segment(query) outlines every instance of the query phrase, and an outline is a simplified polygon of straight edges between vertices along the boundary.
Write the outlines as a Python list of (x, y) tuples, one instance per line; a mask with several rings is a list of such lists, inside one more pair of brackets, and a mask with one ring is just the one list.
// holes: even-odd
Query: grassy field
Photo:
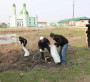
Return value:
[[(0, 30), (0, 34), (8, 34), (6, 33), (13, 34), (11, 33), (17, 34), (24, 37), (28, 40), (27, 49), (30, 51), (31, 55), (30, 57), (26, 58), (23, 57), (23, 54), (21, 46), (17, 43), (13, 43), (8, 45), (0, 45), (0, 72), (1, 70), (0, 77), (0, 82), (90, 82), (90, 49), (86, 48), (86, 39), (85, 28), (70, 28), (60, 27), (60, 28), (38, 29), (30, 29), (26, 28), (18, 29), (19, 28), (11, 29), (2, 29)], [(52, 62), (53, 63), (48, 63), (40, 64), (42, 63), (37, 63), (39, 59), (39, 55), (40, 55), (37, 43), (39, 39), (40, 36), (42, 36), (46, 37), (50, 40), (49, 36), (50, 32), (56, 33), (57, 34), (61, 34), (65, 36), (69, 41), (69, 45), (67, 53), (67, 63), (65, 66), (57, 65), (56, 64)], [(47, 53), (47, 49), (45, 55), (49, 56), (51, 55)], [(37, 58), (33, 60), (33, 57), (36, 57), (37, 55)]]

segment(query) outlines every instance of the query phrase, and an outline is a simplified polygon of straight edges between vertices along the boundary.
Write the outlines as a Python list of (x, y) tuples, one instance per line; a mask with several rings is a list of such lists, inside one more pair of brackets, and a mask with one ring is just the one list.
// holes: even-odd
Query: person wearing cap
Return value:
[(26, 47), (27, 41), (26, 39), (20, 36), (19, 35), (19, 40), (21, 44), (23, 44), (24, 47)]
[(89, 24), (86, 24), (86, 27), (88, 27), (87, 31), (86, 31), (88, 39), (88, 47), (90, 47), (90, 19), (88, 22)]
[(57, 46), (55, 47), (59, 47), (60, 46), (61, 47), (59, 53), (61, 60), (61, 62), (63, 65), (66, 64), (66, 53), (68, 46), (68, 41), (64, 36), (52, 33), (50, 33), (51, 40), (52, 39), (56, 41), (57, 42), (53, 44)]
[(44, 54), (44, 49), (47, 48), (50, 54), (50, 49), (49, 44), (50, 46), (50, 42), (47, 38), (41, 37), (40, 36), (40, 40), (38, 42), (38, 46), (40, 50), (41, 54), (41, 59), (44, 60), (45, 59)]

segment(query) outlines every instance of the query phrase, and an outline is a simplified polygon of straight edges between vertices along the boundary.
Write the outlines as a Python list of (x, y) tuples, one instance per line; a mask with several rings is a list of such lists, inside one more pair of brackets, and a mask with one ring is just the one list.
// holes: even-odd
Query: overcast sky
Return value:
[[(8, 23), (9, 21), (9, 16), (12, 16), (12, 4), (15, 3), (16, 5), (17, 17), (22, 9), (23, 2), (24, 3), (26, 3), (27, 7), (27, 11), (28, 11), (30, 16), (34, 16), (38, 15), (39, 21), (55, 22), (56, 22), (63, 19), (71, 18), (72, 16), (72, 4), (73, 0), (0, 0), (0, 22), (4, 22)], [(85, 16), (90, 17), (90, 0), (75, 0), (75, 17), (80, 17)]]

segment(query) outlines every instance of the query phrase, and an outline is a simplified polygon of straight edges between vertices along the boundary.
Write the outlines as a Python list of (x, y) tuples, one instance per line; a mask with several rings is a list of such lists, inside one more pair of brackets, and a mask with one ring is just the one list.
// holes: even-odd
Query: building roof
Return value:
[[(77, 17), (79, 18), (74, 18), (74, 21), (79, 21), (83, 19), (83, 20), (87, 19), (90, 19), (90, 18), (86, 17)], [(73, 18), (70, 19), (60, 20), (58, 23), (68, 22), (73, 21)]]
[(38, 24), (47, 24), (47, 22), (38, 22)]
[(90, 20), (90, 19), (79, 19), (82, 20)]

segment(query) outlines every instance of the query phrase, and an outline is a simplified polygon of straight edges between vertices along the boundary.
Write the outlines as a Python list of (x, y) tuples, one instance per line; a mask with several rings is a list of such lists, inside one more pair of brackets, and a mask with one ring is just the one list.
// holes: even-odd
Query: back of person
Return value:
[(19, 41), (22, 41), (24, 44), (24, 41), (28, 41), (24, 38), (23, 38)]
[(56, 34), (54, 38), (55, 41), (60, 43), (58, 44), (61, 46), (62, 46), (68, 43), (68, 41), (64, 36)]
[(19, 41), (20, 41), (22, 45), (23, 43), (24, 48), (26, 46), (27, 42), (27, 40), (25, 38), (21, 37), (19, 37)]
[(52, 39), (56, 41), (54, 44), (55, 46), (56, 44), (56, 48), (57, 47), (61, 46), (59, 52), (60, 57), (62, 65), (65, 65), (66, 63), (66, 53), (68, 46), (68, 41), (64, 36), (52, 33), (50, 33), (51, 40)]
[(41, 40), (39, 40), (38, 45), (42, 47), (46, 47), (47, 46), (49, 42), (47, 38), (44, 38), (44, 41), (42, 43)]

